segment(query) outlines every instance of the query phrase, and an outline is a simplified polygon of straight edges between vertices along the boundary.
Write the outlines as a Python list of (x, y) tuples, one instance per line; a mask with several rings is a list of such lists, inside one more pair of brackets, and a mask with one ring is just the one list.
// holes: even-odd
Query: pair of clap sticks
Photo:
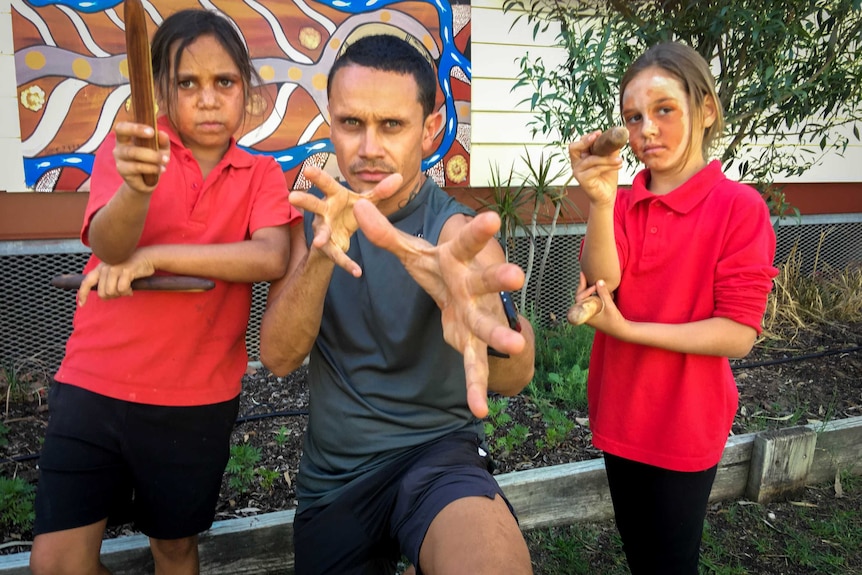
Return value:
[[(137, 141), (137, 144), (158, 151), (155, 99), (150, 48), (146, 26), (145, 13), (140, 0), (124, 0), (125, 28), (128, 67), (131, 95), (131, 107), (135, 122), (152, 126), (154, 130), (154, 137)], [(131, 287), (136, 290), (186, 291), (195, 292), (205, 291), (213, 288), (215, 284), (213, 280), (189, 276), (152, 276), (133, 280)], [(590, 148), (590, 154), (606, 156), (622, 148), (628, 142), (628, 131), (622, 127), (614, 127), (602, 133)], [(567, 314), (568, 322), (579, 325), (587, 321), (603, 308), (599, 297), (591, 297), (585, 301), (574, 305)], [(63, 289), (78, 289), (84, 278), (83, 274), (64, 274), (52, 278), (51, 285)], [(157, 182), (157, 174), (147, 174), (143, 176), (145, 184), (152, 186)]]

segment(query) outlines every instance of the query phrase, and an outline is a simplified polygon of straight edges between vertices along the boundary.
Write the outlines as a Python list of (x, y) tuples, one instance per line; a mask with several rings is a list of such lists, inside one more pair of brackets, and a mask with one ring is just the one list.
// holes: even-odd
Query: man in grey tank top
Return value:
[(392, 575), (402, 554), (411, 561), (410, 573), (531, 574), (529, 553), (512, 510), (490, 472), (481, 419), (487, 414), (487, 391), (510, 395), (518, 393), (533, 377), (534, 343), (531, 325), (522, 316), (506, 317), (499, 293), (520, 288), (525, 278), (518, 265), (507, 264), (495, 236), (500, 220), (492, 213), (478, 215), (446, 194), (420, 171), (422, 158), (431, 152), (443, 119), (435, 109), (437, 82), (432, 65), (414, 46), (392, 35), (364, 36), (348, 46), (331, 67), (327, 85), (332, 143), (346, 188), (317, 168), (306, 168), (305, 175), (317, 187), (309, 193), (292, 193), (289, 201), (305, 210), (305, 224), (291, 230), (291, 260), (287, 276), (272, 285), (261, 328), (261, 360), (274, 374), (288, 374), (309, 357), (310, 414), (297, 483), (299, 506), (294, 524), (296, 571), (299, 575), (320, 573)]

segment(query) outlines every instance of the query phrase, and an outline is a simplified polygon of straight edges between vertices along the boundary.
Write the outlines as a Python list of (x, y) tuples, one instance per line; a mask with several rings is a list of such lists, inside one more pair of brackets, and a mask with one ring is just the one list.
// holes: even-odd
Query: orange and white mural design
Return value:
[[(264, 82), (237, 137), (238, 144), (255, 153), (272, 155), (283, 168), (288, 186), (296, 190), (309, 186), (301, 171), (308, 164), (324, 166), (332, 155), (326, 111), (326, 75), (341, 47), (353, 37), (374, 31), (399, 33), (423, 47), (438, 69), (438, 103), (445, 119), (433, 152), (422, 165), (440, 186), (466, 186), (469, 182), (470, 117), (470, 0), (204, 0), (144, 0), (150, 36), (166, 15), (181, 9), (194, 7), (221, 11), (235, 23), (247, 45), (254, 64)], [(20, 126), (27, 185), (38, 191), (87, 191), (94, 153), (116, 121), (127, 119), (129, 92), (122, 0), (11, 0)]]

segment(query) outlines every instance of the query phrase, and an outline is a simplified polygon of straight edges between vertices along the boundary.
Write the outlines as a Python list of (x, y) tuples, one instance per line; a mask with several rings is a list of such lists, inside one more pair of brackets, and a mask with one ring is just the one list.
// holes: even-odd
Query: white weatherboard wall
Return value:
[[(523, 19), (512, 27), (517, 14), (502, 12), (503, 0), (472, 0), (472, 118), (471, 172), (470, 183), (473, 187), (490, 185), (490, 165), (500, 165), (500, 173), (505, 176), (513, 162), (517, 170), (524, 165), (519, 158), (527, 152), (534, 160), (543, 151), (546, 142), (533, 138), (528, 123), (533, 117), (528, 104), (517, 104), (531, 95), (527, 88), (512, 94), (511, 89), (516, 82), (519, 69), (517, 62), (526, 52), (533, 58), (540, 55), (548, 68), (563, 59), (562, 51), (553, 46), (557, 28), (552, 26), (534, 40), (532, 36), (533, 28)], [(850, 144), (843, 157), (833, 154), (829, 155), (822, 164), (806, 172), (803, 176), (782, 181), (781, 183), (836, 182), (862, 182), (862, 143), (855, 140), (849, 130)], [(629, 183), (633, 174), (630, 168), (629, 173), (621, 175), (621, 182)]]
[(26, 191), (21, 148), (21, 138), (18, 114), (16, 81), (14, 63), (14, 51), (12, 35), (11, 0), (0, 0), (0, 191)]
[[(527, 153), (535, 159), (543, 151), (545, 142), (533, 139), (528, 124), (532, 117), (527, 105), (519, 105), (520, 101), (530, 95), (525, 91), (514, 93), (510, 91), (515, 82), (518, 71), (517, 61), (528, 51), (531, 57), (542, 56), (548, 66), (562, 60), (562, 53), (553, 46), (555, 31), (553, 27), (533, 41), (532, 28), (523, 21), (510, 30), (516, 16), (502, 12), (502, 0), (472, 0), (472, 107), (471, 186), (487, 186), (492, 164), (499, 166), (502, 174), (507, 175), (510, 166), (522, 167), (520, 157)], [(11, 0), (0, 0), (0, 191), (28, 191), (25, 185), (22, 158), (12, 35)], [(862, 144), (852, 140), (845, 156), (830, 155), (824, 163), (791, 182), (862, 182)], [(630, 181), (630, 173), (621, 177), (622, 182)]]

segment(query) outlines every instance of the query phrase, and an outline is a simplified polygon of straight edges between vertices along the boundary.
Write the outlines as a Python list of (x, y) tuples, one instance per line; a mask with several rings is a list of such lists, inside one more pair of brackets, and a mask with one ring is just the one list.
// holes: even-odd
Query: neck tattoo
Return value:
[(402, 200), (399, 204), (399, 209), (404, 207), (412, 201), (418, 194), (419, 190), (427, 177), (422, 173), (415, 186), (406, 199)]

